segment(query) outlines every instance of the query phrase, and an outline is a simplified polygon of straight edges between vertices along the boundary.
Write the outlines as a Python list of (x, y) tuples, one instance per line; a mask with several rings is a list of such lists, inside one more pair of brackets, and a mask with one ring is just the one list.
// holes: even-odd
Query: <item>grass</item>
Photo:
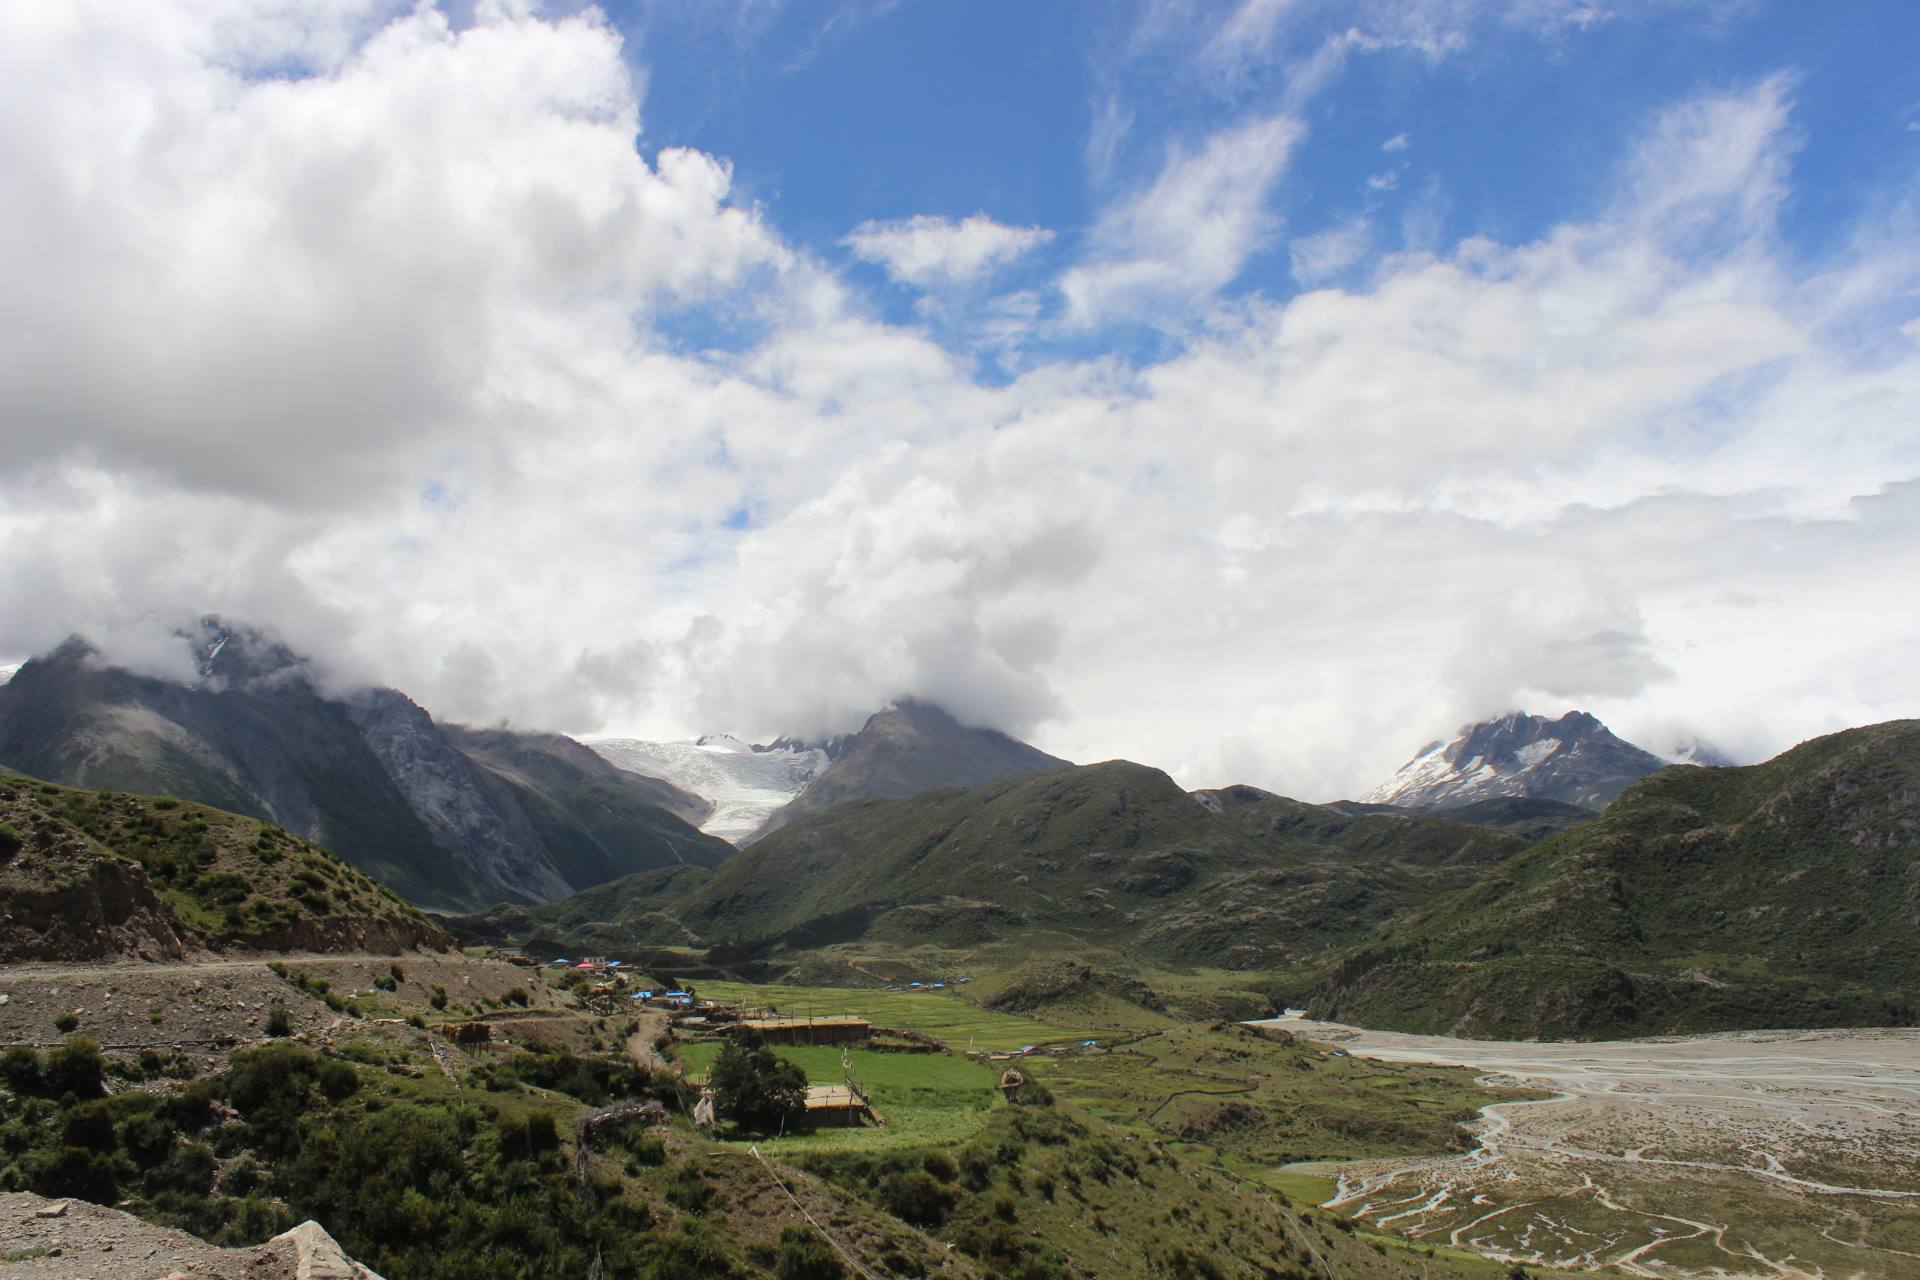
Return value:
[(1005, 1051), (1031, 1044), (1076, 1045), (1086, 1039), (1111, 1037), (1116, 1027), (1049, 1024), (1024, 1015), (1000, 1013), (978, 1008), (952, 988), (939, 991), (891, 991), (845, 988), (795, 987), (711, 981), (697, 983), (700, 996), (728, 1004), (777, 1008), (782, 1015), (849, 1015), (866, 1018), (876, 1025), (917, 1031), (939, 1037), (955, 1050)]
[(1111, 1050), (1032, 1061), (1031, 1073), (1059, 1095), (1138, 1136), (1170, 1140), (1266, 1184), (1277, 1185), (1266, 1173), (1291, 1162), (1444, 1152), (1463, 1148), (1467, 1136), (1461, 1126), (1484, 1105), (1522, 1095), (1485, 1089), (1466, 1071), (1329, 1056), (1314, 1043), (1232, 1024), (1182, 1026)]
[[(869, 1152), (905, 1147), (952, 1146), (971, 1138), (998, 1102), (998, 1070), (959, 1055), (879, 1053), (856, 1048), (847, 1051), (855, 1078), (885, 1123), (876, 1127), (819, 1130), (788, 1135), (760, 1145), (790, 1153), (836, 1151)], [(809, 1083), (841, 1085), (846, 1079), (839, 1046), (778, 1046), (775, 1051), (803, 1068)], [(676, 1053), (694, 1079), (703, 1079), (721, 1047), (715, 1042), (676, 1045)]]

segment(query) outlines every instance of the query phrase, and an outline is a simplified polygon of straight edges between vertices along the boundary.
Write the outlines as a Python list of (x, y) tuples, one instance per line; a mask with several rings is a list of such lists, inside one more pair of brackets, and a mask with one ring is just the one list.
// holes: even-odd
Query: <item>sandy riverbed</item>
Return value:
[(1469, 1067), (1558, 1097), (1490, 1108), (1480, 1125), (1481, 1147), (1463, 1158), (1371, 1161), (1325, 1169), (1339, 1180), (1332, 1207), (1422, 1241), (1449, 1243), (1498, 1257), (1568, 1266), (1612, 1265), (1640, 1275), (1908, 1278), (1920, 1276), (1920, 1030), (1783, 1031), (1605, 1043), (1487, 1042), (1383, 1032), (1286, 1017), (1267, 1023), (1369, 1058)]

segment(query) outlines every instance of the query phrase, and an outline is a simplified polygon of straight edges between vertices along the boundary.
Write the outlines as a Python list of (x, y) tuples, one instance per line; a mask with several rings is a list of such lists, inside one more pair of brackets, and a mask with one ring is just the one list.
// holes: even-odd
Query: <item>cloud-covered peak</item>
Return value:
[[(1916, 172), (1897, 118), (1853, 133), (1860, 107), (1769, 22), (1719, 42), (1692, 9), (1627, 6), (1592, 40), (1569, 5), (1495, 5), (1031, 6), (1023, 39), (956, 37), (966, 6), (866, 6), (802, 60), (773, 57), (820, 30), (801, 6), (755, 8), (753, 38), (703, 45), (666, 6), (644, 32), (516, 4), (465, 6), (80, 1), (0, 7), (0, 272), (0, 660), (17, 661), (79, 631), (116, 659), (163, 663), (202, 614), (252, 620), (342, 678), (401, 687), (443, 718), (674, 739), (723, 723), (750, 737), (846, 730), (888, 700), (915, 695), (1074, 759), (1141, 758), (1198, 785), (1243, 781), (1310, 798), (1350, 794), (1394, 768), (1408, 743), (1509, 705), (1587, 705), (1629, 739), (1709, 738), (1743, 760), (1839, 725), (1915, 713), (1920, 607), (1887, 585), (1920, 578), (1920, 264), (1909, 222)], [(1195, 93), (1196, 56), (1241, 17), (1247, 55)], [(1893, 76), (1892, 38), (1840, 33), (1871, 75)], [(1637, 81), (1651, 40), (1688, 51), (1658, 79)], [(884, 220), (897, 209), (992, 209), (972, 217)]]

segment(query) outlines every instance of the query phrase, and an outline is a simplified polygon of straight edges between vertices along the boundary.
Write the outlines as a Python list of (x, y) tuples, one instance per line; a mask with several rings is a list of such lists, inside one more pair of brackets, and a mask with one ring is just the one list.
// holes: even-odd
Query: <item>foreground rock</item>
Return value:
[(0, 1275), (8, 1278), (59, 1277), (63, 1280), (123, 1280), (127, 1277), (193, 1276), (194, 1280), (382, 1280), (377, 1274), (351, 1260), (318, 1224), (310, 1220), (260, 1246), (231, 1249), (218, 1248), (183, 1232), (155, 1226), (118, 1211), (76, 1200), (51, 1200), (29, 1193), (0, 1193), (0, 1237), (6, 1241)]

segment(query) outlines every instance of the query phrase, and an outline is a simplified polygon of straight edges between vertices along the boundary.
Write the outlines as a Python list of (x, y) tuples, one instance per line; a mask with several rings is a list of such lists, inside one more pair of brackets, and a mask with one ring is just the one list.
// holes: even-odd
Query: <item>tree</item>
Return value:
[(805, 1112), (806, 1077), (799, 1066), (776, 1055), (751, 1028), (735, 1031), (715, 1060), (709, 1075), (717, 1112), (741, 1128), (766, 1132), (775, 1131)]

